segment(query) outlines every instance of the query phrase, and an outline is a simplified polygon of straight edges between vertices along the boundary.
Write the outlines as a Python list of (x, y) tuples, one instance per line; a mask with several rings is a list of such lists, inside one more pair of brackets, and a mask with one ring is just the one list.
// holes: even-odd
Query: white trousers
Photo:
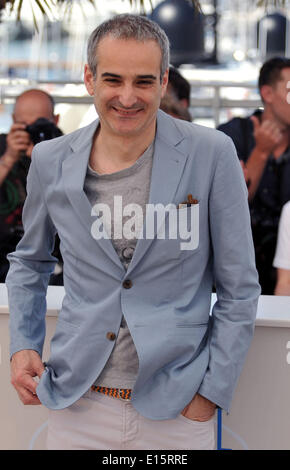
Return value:
[(205, 422), (201, 422), (190, 420), (181, 415), (174, 419), (164, 420), (154, 420), (148, 419), (139, 414), (129, 401), (107, 396), (89, 389), (79, 400), (69, 407), (62, 410), (49, 410), (47, 445), (47, 450), (186, 450), (213, 450), (215, 446), (215, 421), (214, 417)]

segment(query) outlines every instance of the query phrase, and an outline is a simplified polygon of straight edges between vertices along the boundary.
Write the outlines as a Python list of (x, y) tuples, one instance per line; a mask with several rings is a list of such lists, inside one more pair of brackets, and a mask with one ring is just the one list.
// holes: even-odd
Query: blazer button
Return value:
[(130, 289), (131, 288), (133, 284), (131, 280), (128, 279), (123, 282), (123, 287), (127, 289)]
[(113, 341), (117, 338), (116, 337), (115, 333), (111, 332), (108, 332), (106, 336), (108, 340)]

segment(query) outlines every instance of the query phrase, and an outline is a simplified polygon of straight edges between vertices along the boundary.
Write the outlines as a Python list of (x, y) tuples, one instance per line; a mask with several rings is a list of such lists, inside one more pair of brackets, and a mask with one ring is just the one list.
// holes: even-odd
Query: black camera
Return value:
[(29, 133), (31, 140), (34, 145), (40, 142), (52, 139), (59, 136), (63, 135), (62, 131), (52, 122), (47, 119), (43, 118), (39, 118), (33, 123), (27, 126), (25, 130)]

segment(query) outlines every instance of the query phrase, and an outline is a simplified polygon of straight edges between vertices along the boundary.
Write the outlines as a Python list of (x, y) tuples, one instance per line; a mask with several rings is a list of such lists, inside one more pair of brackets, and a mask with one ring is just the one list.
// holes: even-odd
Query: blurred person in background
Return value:
[(160, 109), (161, 109), (168, 114), (176, 118), (182, 119), (190, 122), (192, 121), (192, 117), (189, 111), (190, 101), (190, 86), (189, 82), (185, 79), (175, 67), (171, 65), (169, 68), (168, 83), (166, 92), (160, 103)]
[[(13, 251), (23, 234), (22, 217), (22, 211), (26, 195), (26, 179), (30, 164), (32, 150), (35, 144), (42, 140), (46, 140), (63, 134), (57, 127), (59, 116), (54, 114), (54, 102), (51, 96), (43, 90), (31, 89), (25, 91), (17, 97), (12, 115), (13, 123), (8, 134), (0, 134), (0, 282), (4, 283), (9, 266), (6, 256)], [(61, 256), (58, 248), (59, 240), (56, 236), (55, 255), (59, 258), (60, 262), (56, 267), (55, 273), (51, 277), (50, 284), (62, 284)]]
[(180, 73), (172, 64), (169, 68), (168, 84), (166, 94), (172, 96), (179, 102), (180, 106), (184, 107), (184, 108), (188, 109), (190, 105), (190, 84)]
[(178, 102), (176, 98), (175, 98), (169, 94), (165, 94), (165, 96), (161, 99), (160, 108), (162, 110), (173, 117), (191, 122), (192, 121), (191, 116), (188, 110)]
[(285, 204), (282, 210), (280, 221), (279, 223), (278, 238), (275, 256), (274, 258), (273, 265), (277, 270), (277, 280), (275, 288), (275, 295), (285, 295), (290, 296), (290, 201)]
[(289, 92), (288, 83), (290, 83), (290, 59), (275, 57), (264, 63), (260, 71), (258, 85), (264, 109), (255, 111), (252, 116), (245, 118), (237, 117), (224, 124), (220, 125), (218, 129), (224, 132), (232, 138), (242, 165), (248, 188), (251, 219), (256, 258), (256, 263), (259, 274), (259, 279), (262, 289), (262, 294), (273, 294), (276, 282), (276, 271), (272, 265), (276, 247), (278, 226), (281, 210), (284, 204), (290, 200), (290, 150), (289, 146), (290, 136), (290, 103), (286, 100)]

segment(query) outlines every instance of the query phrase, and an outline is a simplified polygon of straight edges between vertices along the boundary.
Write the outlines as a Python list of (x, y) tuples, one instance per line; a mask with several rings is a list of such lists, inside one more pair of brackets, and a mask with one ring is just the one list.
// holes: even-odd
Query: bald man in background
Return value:
[[(13, 123), (8, 134), (1, 134), (0, 137), (0, 282), (5, 282), (6, 275), (9, 267), (9, 264), (6, 258), (7, 254), (14, 250), (23, 233), (22, 220), (22, 212), (23, 206), (26, 196), (26, 179), (31, 160), (31, 154), (34, 146), (29, 134), (26, 130), (26, 126), (33, 124), (38, 118), (44, 118), (58, 126), (59, 116), (54, 114), (54, 102), (51, 96), (43, 90), (35, 89), (31, 89), (24, 92), (17, 97), (12, 115)], [(55, 276), (53, 274), (51, 283), (56, 284), (61, 283), (59, 276), (61, 267), (57, 265)]]

